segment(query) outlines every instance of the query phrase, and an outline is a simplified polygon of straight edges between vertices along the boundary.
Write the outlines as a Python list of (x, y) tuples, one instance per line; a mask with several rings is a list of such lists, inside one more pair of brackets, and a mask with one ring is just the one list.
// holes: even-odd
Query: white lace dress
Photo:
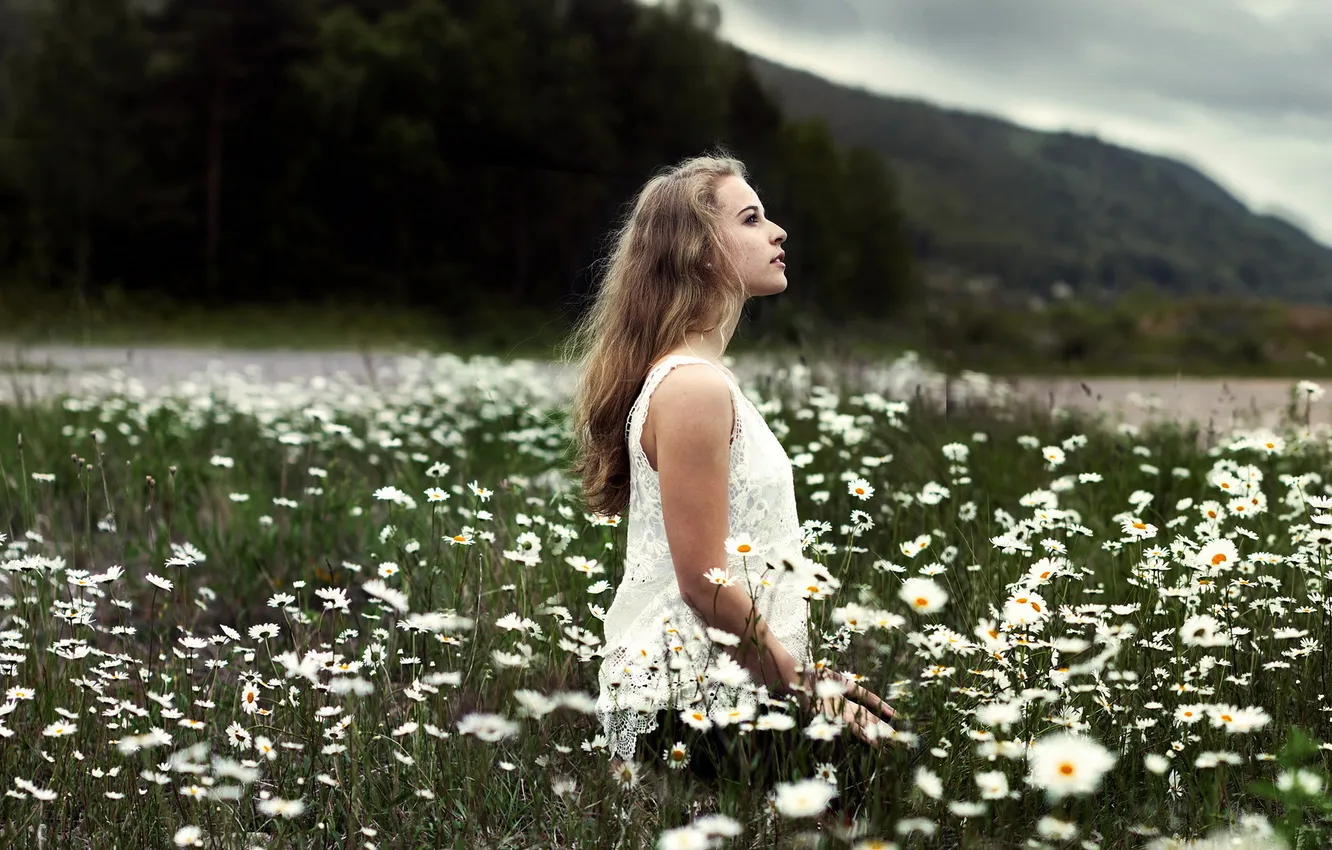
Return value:
[(728, 554), (728, 570), (750, 593), (778, 641), (800, 662), (808, 662), (808, 602), (792, 574), (765, 566), (779, 553), (801, 552), (801, 533), (797, 515), (791, 462), (762, 415), (727, 371), (702, 358), (671, 354), (652, 369), (628, 416), (627, 429), (631, 482), (624, 575), (606, 616), (597, 712), (613, 754), (627, 760), (635, 757), (638, 736), (656, 728), (658, 709), (681, 709), (702, 702), (715, 717), (718, 710), (738, 707), (759, 709), (767, 691), (760, 687), (757, 692), (711, 680), (707, 672), (718, 669), (718, 657), (726, 648), (707, 639), (706, 624), (681, 598), (663, 523), (659, 481), (640, 445), (650, 396), (672, 367), (687, 363), (705, 363), (722, 373), (731, 387), (735, 418), (729, 465), (729, 535), (748, 535), (757, 547), (751, 555)]

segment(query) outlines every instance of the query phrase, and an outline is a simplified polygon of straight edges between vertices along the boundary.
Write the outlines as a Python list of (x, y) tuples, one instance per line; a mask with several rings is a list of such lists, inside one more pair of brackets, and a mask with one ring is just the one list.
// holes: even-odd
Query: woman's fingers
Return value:
[(884, 719), (892, 719), (897, 714), (888, 703), (880, 697), (847, 677), (843, 673), (827, 668), (823, 668), (816, 671), (816, 679), (830, 679), (839, 682), (845, 689), (845, 697), (863, 705), (876, 713)]
[(896, 713), (889, 704), (878, 695), (859, 685), (853, 683), (847, 693), (847, 697), (859, 703), (885, 719), (891, 719), (895, 717)]
[[(858, 704), (847, 701), (843, 711), (843, 720), (861, 740), (875, 747), (880, 746), (883, 740), (877, 727), (883, 723)], [(876, 728), (873, 732), (869, 731), (869, 726), (875, 726)]]
[[(895, 721), (899, 723), (909, 723), (909, 719), (901, 716), (883, 698), (848, 678), (844, 674), (827, 667), (811, 671), (810, 683), (821, 680), (834, 680), (843, 686), (844, 692), (840, 699), (844, 699), (849, 703), (856, 703), (872, 712), (884, 721)], [(825, 697), (820, 702), (825, 705), (831, 701), (835, 702), (840, 697)]]
[(882, 745), (891, 728), (887, 721), (877, 716), (867, 708), (844, 695), (826, 697), (818, 701), (818, 711), (830, 718), (840, 717), (844, 726), (850, 729), (855, 736), (866, 743), (877, 748)]

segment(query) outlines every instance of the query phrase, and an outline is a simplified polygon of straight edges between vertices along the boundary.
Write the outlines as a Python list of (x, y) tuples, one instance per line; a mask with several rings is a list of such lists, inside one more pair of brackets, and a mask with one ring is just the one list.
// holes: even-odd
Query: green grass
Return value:
[[(734, 847), (797, 846), (804, 835), (832, 848), (856, 843), (813, 818), (768, 817), (762, 790), (740, 785), (712, 800), (686, 772), (668, 771), (649, 753), (638, 783), (624, 790), (610, 777), (595, 720), (572, 706), (525, 718), (514, 692), (597, 694), (597, 658), (577, 656), (578, 628), (603, 633), (588, 605), (609, 606), (612, 592), (589, 594), (592, 580), (618, 581), (626, 527), (599, 524), (580, 510), (562, 479), (563, 413), (538, 388), (495, 374), (488, 392), (464, 374), (440, 376), (438, 395), (272, 400), (262, 416), (241, 413), (206, 395), (151, 405), (109, 399), (0, 408), (0, 506), (11, 541), (0, 592), (6, 688), (31, 689), (0, 721), (15, 734), (0, 743), (0, 782), (17, 793), (0, 799), (0, 844), (37, 847), (39, 827), (55, 846), (167, 846), (180, 827), (199, 826), (205, 846), (646, 847), (702, 810), (728, 813), (744, 826)], [(1281, 477), (1327, 469), (1326, 438), (1268, 452), (1211, 446), (1194, 429), (1171, 427), (1138, 434), (1091, 422), (975, 403), (946, 417), (927, 409), (869, 410), (844, 387), (836, 409), (859, 418), (864, 439), (849, 445), (837, 419), (803, 415), (804, 403), (783, 391), (787, 452), (795, 459), (800, 518), (829, 523), (812, 555), (831, 569), (840, 587), (810, 607), (814, 635), (836, 633), (833, 611), (851, 603), (902, 617), (902, 627), (845, 635), (847, 647), (817, 650), (838, 668), (855, 671), (913, 721), (920, 745), (892, 744), (876, 756), (881, 772), (860, 835), (898, 840), (903, 847), (1004, 847), (1147, 846), (1137, 831), (1198, 836), (1239, 812), (1259, 812), (1292, 832), (1304, 799), (1267, 799), (1254, 784), (1275, 779), (1292, 727), (1327, 740), (1323, 550), (1307, 542), (1309, 511)], [(987, 758), (976, 735), (1023, 742), (1058, 730), (1077, 725), (1118, 757), (1093, 794), (1054, 801), (1025, 783), (1021, 754)], [(939, 626), (971, 643), (1043, 551), (1045, 539), (1067, 547), (1067, 568), (1034, 590), (1047, 602), (1041, 627), (1013, 627), (1000, 657), (954, 642), (934, 653), (921, 640)], [(1232, 462), (1260, 474), (1268, 511), (1203, 523), (1200, 503), (1230, 498), (1206, 476)], [(1173, 722), (1175, 708), (1192, 703), (1263, 707), (1272, 722), (1246, 734)], [(934, 564), (949, 600), (940, 612), (921, 616), (897, 596), (903, 579)], [(1211, 573), (1194, 566), (1196, 546), (1230, 536), (1244, 557), (1267, 551), (1303, 562), (1241, 563)], [(1186, 646), (1178, 633), (1187, 618), (1212, 611), (1224, 630), (1249, 629), (1229, 647)], [(947, 804), (978, 799), (977, 772), (1003, 771), (1014, 794), (964, 821)], [(477, 711), (511, 718), (518, 733), (492, 744), (460, 731), (458, 722)], [(1028, 693), (1013, 728), (984, 727), (973, 709)], [(1023, 844), (1046, 815), (1077, 825), (1079, 840)], [(1152, 541), (1126, 541), (1116, 516), (1127, 511), (1160, 529)], [(408, 612), (365, 590), (382, 569), (384, 585), (407, 594)], [(541, 542), (540, 563), (527, 567), (507, 557), (532, 533)], [(122, 753), (116, 744), (157, 727), (173, 740)], [(1307, 630), (1318, 650), (1283, 659), (1300, 641), (1273, 635), (1284, 626)], [(1005, 554), (991, 538), (1019, 530), (1033, 551)], [(863, 475), (876, 490), (866, 502), (849, 496), (842, 475)], [(941, 800), (920, 793), (913, 764), (939, 775)], [(349, 611), (326, 611), (316, 589), (345, 588)], [(565, 563), (573, 554), (600, 560), (607, 573), (589, 578)], [(1284, 756), (1326, 776), (1326, 750)], [(260, 807), (263, 798), (302, 801), (291, 819)], [(495, 622), (511, 612), (538, 624), (539, 632), (502, 629)], [(1200, 755), (1233, 752), (1240, 764), (1195, 769)], [(936, 824), (934, 837), (895, 834), (915, 817)], [(1175, 779), (1145, 769), (1146, 753), (1170, 757)], [(244, 684), (257, 683), (260, 714), (241, 710)], [(291, 671), (312, 653), (318, 667), (347, 662), (347, 671)], [(1052, 470), (1041, 448), (1064, 443), (1068, 459)], [(190, 566), (168, 565), (187, 545), (206, 557)], [(852, 538), (851, 511), (864, 511), (874, 527)], [(1145, 568), (1149, 544), (1165, 547), (1159, 570)], [(930, 546), (912, 558), (900, 547), (924, 534)], [(531, 657), (527, 666), (504, 666), (494, 652)], [(919, 498), (930, 482), (948, 489), (941, 501)], [(1084, 639), (1055, 657), (1049, 639)], [(233, 722), (251, 737), (243, 749), (230, 742)], [(78, 587), (118, 564), (125, 575)], [(970, 447), (965, 461), (944, 454), (951, 442)], [(271, 761), (253, 748), (261, 735), (275, 748)], [(57, 795), (39, 801), (16, 778)], [(327, 689), (334, 679), (358, 685), (348, 694)], [(390, 485), (412, 500), (376, 497)], [(1077, 515), (1036, 517), (1056, 505)], [(248, 630), (271, 622), (275, 636)], [(1307, 493), (1332, 490), (1310, 479)]]
[(185, 304), (153, 303), (81, 304), (12, 295), (0, 299), (0, 309), (6, 312), (6, 323), (0, 331), (0, 343), (23, 346), (60, 344), (102, 346), (225, 348), (251, 350), (364, 350), (407, 353), (423, 351), (499, 355), (508, 357), (541, 356), (549, 352), (560, 329), (549, 319), (518, 308), (461, 325), (428, 311), (373, 304), (235, 305), (219, 308), (202, 308)]

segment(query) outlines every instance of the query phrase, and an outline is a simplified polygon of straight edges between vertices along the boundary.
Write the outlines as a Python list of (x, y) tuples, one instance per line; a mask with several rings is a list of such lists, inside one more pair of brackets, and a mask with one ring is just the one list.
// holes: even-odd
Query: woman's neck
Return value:
[(702, 334), (689, 334), (669, 353), (684, 354), (699, 357), (721, 364), (734, 331), (736, 322), (728, 322)]

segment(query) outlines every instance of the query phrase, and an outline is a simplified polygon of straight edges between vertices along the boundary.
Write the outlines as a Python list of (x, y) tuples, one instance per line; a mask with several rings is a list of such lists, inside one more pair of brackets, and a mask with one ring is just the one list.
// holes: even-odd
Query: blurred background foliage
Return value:
[(722, 142), (747, 163), (766, 207), (804, 246), (788, 258), (795, 311), (887, 313), (907, 294), (911, 264), (891, 177), (881, 156), (835, 144), (821, 121), (788, 121), (759, 86), (743, 54), (716, 39), (716, 7), (692, 1), (643, 8), (627, 0), (167, 0), (155, 4), (125, 0), (0, 0), (5, 74), (1, 104), (6, 132), (0, 156), (0, 271), (6, 284), (98, 304), (161, 298), (204, 307), (258, 304), (353, 302), (427, 310), (458, 329), (502, 321), (510, 307), (566, 319), (589, 284), (611, 222), (653, 170)]
[(744, 160), (770, 214), (790, 232), (787, 293), (753, 301), (735, 348), (792, 346), (807, 354), (859, 352), (872, 357), (913, 347), (947, 366), (991, 371), (1321, 373), (1318, 351), (1331, 328), (1332, 252), (1287, 221), (1257, 214), (1185, 163), (1066, 133), (1037, 132), (994, 118), (842, 86), (744, 53), (718, 38), (720, 10), (703, 0), (245, 0), (0, 0), (0, 306), (9, 338), (127, 343), (155, 340), (303, 345), (403, 342), (516, 354), (545, 354), (585, 303), (614, 221), (653, 170), (721, 144)]

